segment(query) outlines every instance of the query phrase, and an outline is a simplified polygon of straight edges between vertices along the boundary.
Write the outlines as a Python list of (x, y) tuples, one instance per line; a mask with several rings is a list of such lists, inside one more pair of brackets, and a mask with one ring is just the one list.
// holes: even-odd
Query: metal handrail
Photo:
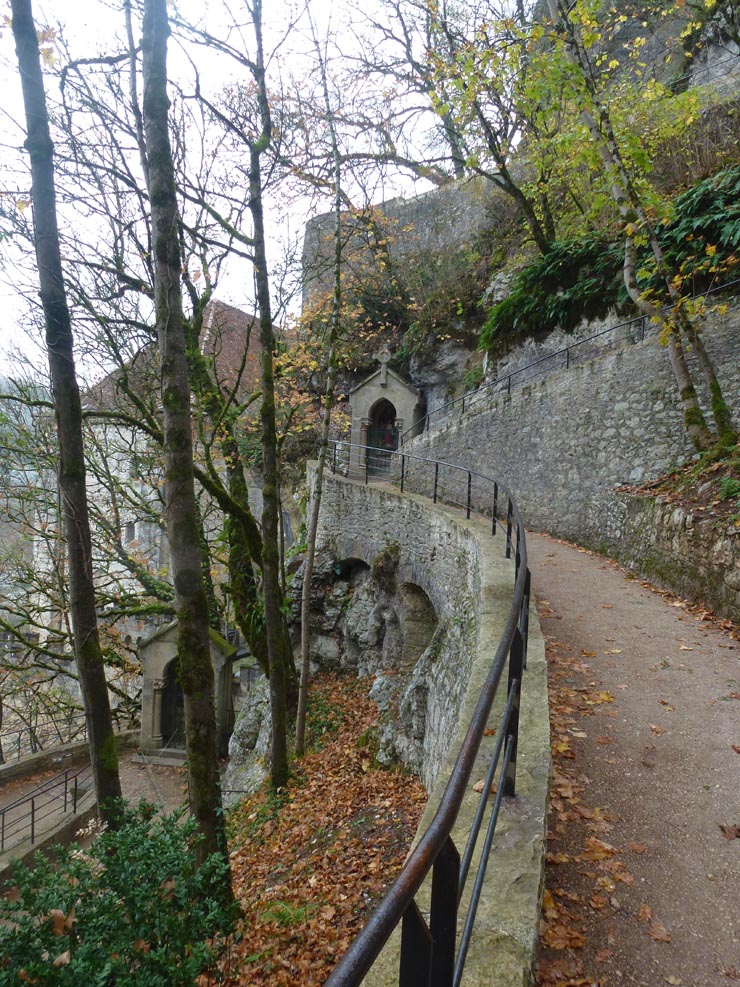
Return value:
[(0, 809), (0, 854), (8, 851), (30, 837), (30, 842), (33, 846), (40, 836), (54, 827), (54, 823), (44, 826), (46, 821), (77, 812), (88, 782), (92, 781), (92, 766), (76, 769), (68, 768), (37, 786), (30, 792)]
[[(24, 756), (73, 741), (86, 739), (86, 720), (84, 712), (76, 715), (46, 719), (33, 726), (26, 725), (16, 730), (6, 731), (0, 734), (0, 747), (5, 762), (11, 759), (18, 760)], [(48, 734), (52, 734), (49, 741)], [(26, 743), (22, 743), (25, 737)]]
[[(457, 501), (470, 518), (472, 509), (490, 518), (492, 537), (499, 528), (506, 533), (506, 558), (515, 558), (515, 577), (510, 613), (452, 772), (432, 822), (410, 855), (398, 877), (329, 977), (324, 987), (358, 987), (395, 929), (402, 922), (399, 987), (432, 983), (437, 987), (459, 987), (502, 799), (515, 795), (519, 710), (522, 674), (526, 666), (530, 585), (524, 527), (520, 512), (508, 488), (497, 481), (454, 464), (440, 462), (397, 451), (334, 443), (327, 468), (369, 481), (377, 479), (395, 481), (401, 489), (432, 490), (434, 501)], [(508, 662), (507, 698), (495, 748), (462, 861), (450, 835), (465, 795), (503, 672)], [(456, 944), (457, 914), (475, 848), (489, 802), (490, 786), (497, 771), (499, 780), (460, 940)], [(431, 871), (432, 877), (431, 907), (429, 923), (422, 917), (414, 897)], [(455, 484), (461, 482), (466, 496), (458, 502)], [(380, 473), (380, 462), (388, 468)]]
[[(649, 317), (643, 315), (610, 326), (541, 357), (501, 377), (488, 382), (439, 408), (433, 409), (403, 432), (398, 443), (402, 445), (429, 429), (431, 424), (438, 419), (443, 421), (452, 415), (454, 409), (460, 406), (461, 415), (487, 393), (510, 392), (513, 386), (519, 386), (544, 372), (546, 364), (551, 364), (551, 370), (568, 369), (573, 363), (573, 351), (604, 336), (637, 327), (638, 340), (642, 342), (651, 323)], [(690, 296), (690, 300), (740, 287), (740, 278)], [(667, 312), (671, 309), (667, 307), (663, 311)]]

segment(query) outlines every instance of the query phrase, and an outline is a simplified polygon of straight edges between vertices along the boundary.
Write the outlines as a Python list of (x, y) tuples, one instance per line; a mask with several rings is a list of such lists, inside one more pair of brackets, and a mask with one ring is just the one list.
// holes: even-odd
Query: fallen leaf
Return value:
[(680, 645), (680, 650), (683, 651), (693, 651), (694, 649), (695, 648), (683, 645)]
[(605, 949), (597, 951), (594, 958), (597, 963), (603, 963), (610, 959), (612, 955), (612, 951)]
[(638, 914), (638, 921), (645, 922), (650, 922), (653, 917), (653, 913), (651, 908), (648, 904), (644, 903), (640, 907)]
[(642, 843), (632, 842), (627, 844), (627, 848), (632, 852), (639, 854), (645, 853), (648, 849), (646, 845)]
[(66, 950), (58, 956), (57, 956), (53, 962), (53, 966), (57, 968), (63, 966), (68, 965), (71, 960), (71, 954), (70, 950)]
[(615, 648), (613, 649), (609, 649), (604, 652), (604, 654), (619, 654), (623, 653), (621, 649)]
[[(482, 793), (484, 789), (485, 785), (485, 781), (481, 779), (473, 785), (473, 791), (477, 793)], [(497, 790), (497, 783), (493, 782), (490, 789), (490, 794), (496, 794)]]
[(661, 705), (668, 711), (675, 711), (675, 707), (668, 702), (670, 701), (663, 699), (659, 699), (658, 701), (660, 705)]
[(651, 731), (656, 735), (661, 735), (667, 732), (666, 728), (659, 725), (653, 724), (649, 724)]
[(671, 975), (671, 976), (664, 977), (664, 981), (672, 987), (680, 987), (684, 982), (679, 978)]
[(599, 745), (607, 745), (613, 742), (611, 737), (607, 736), (600, 736), (596, 738), (596, 743)]
[(740, 824), (730, 825), (720, 824), (720, 828), (724, 836), (728, 839), (740, 839)]
[(586, 650), (582, 650), (581, 652), (581, 656), (586, 657), (593, 657), (597, 656), (597, 652), (593, 651)]
[(734, 744), (733, 743), (732, 748), (734, 752), (740, 754), (740, 745), (736, 745)]
[(671, 936), (669, 932), (657, 918), (653, 917), (652, 921), (646, 931), (646, 934), (654, 940), (660, 942), (671, 943)]

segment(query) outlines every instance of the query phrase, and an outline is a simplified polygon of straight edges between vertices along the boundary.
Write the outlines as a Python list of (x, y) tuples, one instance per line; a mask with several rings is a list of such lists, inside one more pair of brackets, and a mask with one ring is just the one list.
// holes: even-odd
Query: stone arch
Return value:
[(423, 654), (428, 648), (438, 624), (438, 618), (432, 602), (424, 590), (413, 582), (400, 583), (399, 590), (401, 634), (401, 647), (400, 670), (403, 674), (410, 674)]
[(178, 662), (176, 658), (166, 665), (163, 675), (161, 722), (162, 747), (176, 749), (183, 749), (185, 744), (184, 695), (178, 676)]

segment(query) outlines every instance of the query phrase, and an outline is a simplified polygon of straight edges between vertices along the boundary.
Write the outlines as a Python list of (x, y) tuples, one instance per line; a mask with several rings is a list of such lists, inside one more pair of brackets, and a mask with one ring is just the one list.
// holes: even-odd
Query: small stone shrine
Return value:
[[(364, 473), (366, 468), (374, 472), (383, 472), (388, 469), (390, 456), (382, 454), (397, 450), (406, 431), (409, 437), (420, 424), (424, 414), (419, 391), (406, 382), (388, 366), (392, 354), (385, 345), (374, 357), (380, 362), (380, 368), (350, 391), (349, 397), (352, 417), (350, 467), (350, 473)], [(359, 447), (367, 447), (377, 451), (367, 453)]]
[[(167, 751), (185, 752), (185, 741), (183, 692), (177, 674), (177, 622), (172, 622), (157, 631), (138, 645), (142, 671), (141, 751), (153, 753)], [(211, 629), (211, 658), (214, 674), (216, 724), (219, 754), (227, 753), (229, 737), (233, 728), (232, 664), (237, 649)]]

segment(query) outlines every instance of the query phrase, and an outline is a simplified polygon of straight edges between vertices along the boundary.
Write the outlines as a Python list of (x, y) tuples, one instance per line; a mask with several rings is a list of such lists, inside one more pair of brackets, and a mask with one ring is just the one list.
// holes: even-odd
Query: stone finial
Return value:
[(381, 386), (386, 386), (387, 382), (387, 376), (388, 364), (390, 361), (392, 355), (387, 345), (384, 344), (380, 350), (372, 356), (381, 363)]

